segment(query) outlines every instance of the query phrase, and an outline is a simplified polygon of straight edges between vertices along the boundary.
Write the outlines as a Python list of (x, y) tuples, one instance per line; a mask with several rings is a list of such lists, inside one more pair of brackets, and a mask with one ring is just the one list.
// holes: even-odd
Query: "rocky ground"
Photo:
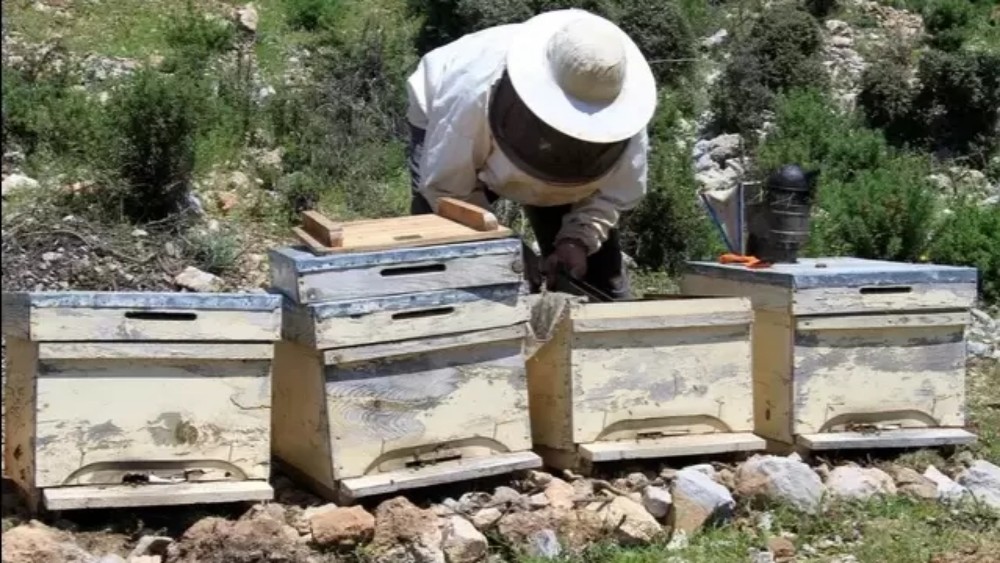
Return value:
[[(126, 521), (101, 520), (101, 516), (69, 516), (52, 524), (23, 520), (6, 492), (4, 498), (3, 562), (56, 563), (256, 562), (261, 561), (308, 562), (345, 561), (470, 563), (567, 558), (602, 542), (630, 546), (657, 545), (663, 561), (683, 562), (689, 542), (710, 527), (750, 526), (758, 530), (760, 541), (745, 554), (754, 563), (802, 561), (858, 562), (850, 553), (871, 531), (860, 521), (847, 534), (803, 540), (776, 523), (776, 506), (788, 507), (805, 516), (823, 514), (838, 503), (897, 498), (948, 505), (953, 511), (974, 510), (985, 527), (997, 524), (1000, 508), (1000, 468), (986, 461), (964, 458), (946, 467), (927, 466), (923, 472), (891, 462), (866, 467), (853, 463), (806, 463), (797, 456), (758, 455), (740, 463), (705, 463), (679, 468), (624, 472), (617, 479), (586, 478), (567, 472), (560, 476), (534, 471), (518, 475), (488, 492), (481, 490), (428, 500), (422, 493), (388, 498), (365, 506), (341, 507), (323, 502), (281, 477), (275, 480), (276, 501), (246, 508), (225, 507), (208, 516), (195, 511), (118, 515)], [(966, 550), (967, 561), (995, 561), (1000, 555), (1000, 538), (995, 532), (983, 534), (983, 543)], [(764, 508), (750, 513), (743, 509), (750, 504)]]

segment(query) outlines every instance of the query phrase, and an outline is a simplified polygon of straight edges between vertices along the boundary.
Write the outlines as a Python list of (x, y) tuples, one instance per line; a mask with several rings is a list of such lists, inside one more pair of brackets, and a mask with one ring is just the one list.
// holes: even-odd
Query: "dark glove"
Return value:
[(581, 279), (587, 274), (587, 249), (581, 242), (571, 239), (563, 239), (557, 242), (553, 253), (546, 258), (544, 264), (544, 271), (549, 288), (554, 288), (560, 271), (565, 272), (575, 279)]

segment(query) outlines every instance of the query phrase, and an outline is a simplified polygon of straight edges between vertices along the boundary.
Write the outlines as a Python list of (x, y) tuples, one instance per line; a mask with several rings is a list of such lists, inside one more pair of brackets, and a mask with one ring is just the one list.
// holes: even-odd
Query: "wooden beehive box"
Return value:
[(270, 381), (274, 344), (280, 335), (281, 297), (263, 294), (211, 294), (62, 292), (3, 294), (3, 329), (7, 344), (7, 360), (5, 469), (26, 495), (31, 507), (52, 510), (270, 500)]
[(274, 451), (284, 467), (323, 496), (342, 502), (412, 488), (487, 476), (541, 466), (541, 458), (532, 454), (523, 350), (526, 323), (433, 337), (321, 350), (287, 340), (278, 343), (274, 385)]
[[(750, 308), (748, 300), (736, 298), (691, 298), (588, 304), (565, 300), (565, 306), (539, 301), (533, 312), (534, 331), (545, 340), (528, 361), (529, 390), (533, 441), (549, 465), (587, 469), (591, 463), (616, 460), (712, 454), (763, 449), (764, 441), (753, 435), (752, 388), (750, 369)], [(559, 294), (549, 294), (543, 300), (559, 300)], [(550, 312), (536, 314), (543, 307)]]
[(754, 309), (754, 392), (756, 433), (772, 441), (776, 449), (819, 450), (884, 447), (921, 447), (972, 442), (976, 436), (964, 430), (966, 345), (964, 335), (977, 289), (976, 269), (925, 264), (909, 264), (846, 258), (820, 258), (756, 269), (710, 263), (692, 263), (682, 282), (682, 291), (751, 298)]

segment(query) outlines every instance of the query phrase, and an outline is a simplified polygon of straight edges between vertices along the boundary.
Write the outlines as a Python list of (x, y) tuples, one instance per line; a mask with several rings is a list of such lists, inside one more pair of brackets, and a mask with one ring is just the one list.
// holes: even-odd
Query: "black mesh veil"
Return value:
[(590, 143), (570, 137), (557, 131), (535, 116), (518, 97), (506, 71), (494, 89), (489, 108), (489, 122), (493, 135), (502, 151), (514, 164), (533, 177), (550, 184), (579, 185), (596, 180), (608, 173), (621, 157), (629, 143), (629, 139), (609, 144)]

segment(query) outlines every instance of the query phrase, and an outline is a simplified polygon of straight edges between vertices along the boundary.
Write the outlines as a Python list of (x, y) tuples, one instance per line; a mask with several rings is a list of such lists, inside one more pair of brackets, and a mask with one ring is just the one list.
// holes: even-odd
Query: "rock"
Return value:
[(239, 197), (237, 193), (233, 191), (224, 191), (220, 192), (216, 192), (215, 195), (216, 204), (219, 210), (225, 213), (227, 213), (236, 207), (239, 202)]
[(491, 507), (478, 510), (472, 517), (472, 522), (475, 527), (481, 531), (489, 529), (495, 526), (503, 514), (499, 509)]
[(63, 254), (59, 252), (46, 252), (41, 255), (42, 260), (47, 263), (49, 263), (60, 260), (63, 256)]
[(241, 7), (236, 10), (236, 19), (240, 26), (244, 29), (251, 32), (256, 32), (259, 20), (258, 12), (253, 4), (248, 4)]
[(706, 49), (713, 49), (722, 46), (727, 41), (729, 34), (726, 29), (721, 29), (712, 35), (706, 38), (701, 41), (701, 46)]
[(695, 172), (706, 172), (718, 169), (720, 164), (714, 161), (709, 153), (702, 154), (696, 161), (695, 166)]
[(228, 177), (226, 183), (227, 187), (238, 192), (244, 192), (250, 189), (252, 185), (250, 178), (243, 171), (233, 171)]
[(706, 464), (699, 464), (686, 467), (682, 470), (691, 471), (695, 471), (703, 474), (714, 480), (716, 476), (716, 471), (714, 467), (710, 464), (704, 463)]
[(662, 528), (655, 518), (639, 504), (625, 497), (615, 497), (610, 503), (594, 503), (597, 514), (603, 519), (604, 526), (607, 531), (612, 532), (617, 541), (625, 545), (637, 545), (650, 543), (662, 533)]
[(467, 520), (459, 516), (452, 516), (446, 520), (443, 529), (443, 540), (442, 549), (448, 563), (473, 563), (479, 561), (485, 557), (488, 547), (487, 538), (477, 530), (475, 526)]
[(648, 477), (644, 474), (640, 472), (633, 472), (626, 476), (626, 484), (629, 489), (638, 491), (646, 487), (650, 482)]
[(674, 527), (690, 534), (700, 529), (702, 526), (730, 518), (736, 505), (730, 492), (703, 472), (691, 469), (682, 469), (678, 474), (672, 485), (672, 496), (674, 508)]
[(546, 559), (554, 559), (559, 557), (562, 552), (562, 548), (555, 532), (550, 529), (543, 529), (532, 534), (526, 547), (527, 555), (531, 557)]
[(774, 557), (777, 562), (788, 560), (794, 557), (796, 553), (795, 547), (791, 540), (783, 537), (773, 537), (768, 540), (767, 545), (769, 551)]
[(932, 500), (938, 498), (937, 486), (935, 483), (912, 468), (902, 466), (892, 465), (887, 468), (887, 472), (895, 481), (896, 487), (899, 492), (914, 498)]
[(174, 278), (174, 283), (179, 286), (186, 289), (197, 292), (211, 292), (220, 291), (222, 284), (222, 280), (214, 275), (200, 270), (192, 266), (188, 266)]
[(261, 153), (257, 159), (257, 164), (260, 168), (267, 169), (274, 171), (281, 171), (283, 163), (284, 150), (280, 147), (275, 149)]
[(49, 527), (36, 520), (32, 520), (28, 523), (17, 526), (4, 533), (2, 539), (2, 554), (0, 558), (3, 562), (46, 563), (90, 563), (96, 558), (73, 543), (72, 538), (68, 533)]
[(751, 563), (776, 563), (774, 556), (770, 551), (758, 551), (751, 548), (749, 554)]
[(149, 235), (148, 231), (141, 229), (137, 228), (132, 231), (132, 236), (139, 238), (143, 238), (148, 236)]
[(575, 505), (574, 500), (577, 496), (577, 492), (572, 485), (558, 478), (552, 478), (545, 488), (544, 493), (548, 500), (551, 507), (557, 511), (568, 510), (572, 510)]
[(851, 35), (853, 32), (849, 24), (843, 21), (834, 19), (830, 19), (825, 22), (825, 26), (832, 35)]
[(588, 479), (578, 479), (571, 482), (571, 486), (573, 487), (575, 494), (578, 498), (594, 497), (594, 487), (592, 482)]
[(924, 476), (936, 484), (937, 492), (937, 498), (942, 501), (947, 502), (960, 502), (970, 493), (967, 489), (954, 481), (946, 475), (940, 472), (935, 466), (931, 465), (924, 471)]
[(227, 563), (233, 561), (263, 560), (268, 561), (291, 561), (304, 559), (307, 553), (306, 547), (300, 542), (298, 533), (295, 529), (264, 514), (251, 519), (232, 521), (217, 517), (209, 517), (201, 519), (186, 530), (177, 543), (177, 557), (170, 556), (171, 562), (196, 563)]
[(730, 469), (724, 467), (717, 472), (714, 477), (714, 480), (728, 489), (733, 490), (735, 489), (735, 473)]
[(672, 497), (669, 491), (665, 487), (653, 486), (651, 485), (644, 488), (642, 494), (642, 502), (644, 507), (654, 518), (661, 519), (665, 518), (668, 514), (672, 503)]
[(35, 190), (40, 186), (39, 182), (27, 176), (20, 174), (12, 174), (4, 178), (0, 187), (0, 192), (2, 192), (2, 197), (6, 197), (14, 192), (22, 190)]
[(93, 560), (91, 563), (135, 563), (133, 562), (145, 563), (151, 559), (155, 559), (158, 563), (161, 558), (157, 556), (142, 556), (130, 557), (128, 561), (122, 557), (116, 554), (108, 554)]
[(528, 498), (529, 507), (532, 509), (538, 509), (547, 507), (550, 503), (547, 497), (544, 493), (539, 493), (532, 495)]
[(510, 510), (525, 510), (529, 509), (529, 503), (527, 498), (517, 491), (509, 487), (503, 486), (495, 488), (492, 500), (490, 505), (499, 506), (505, 506)]
[(674, 529), (669, 542), (667, 543), (666, 548), (668, 551), (673, 550), (679, 550), (687, 548), (690, 543), (688, 533), (682, 530)]
[(240, 518), (241, 520), (252, 519), (262, 516), (266, 516), (274, 519), (280, 522), (289, 523), (288, 514), (286, 507), (278, 503), (268, 502), (254, 505)]
[(846, 36), (839, 36), (831, 38), (831, 45), (838, 48), (849, 48), (853, 46), (854, 42), (853, 38)]
[(727, 189), (736, 185), (738, 181), (739, 176), (735, 169), (729, 168), (724, 169), (714, 168), (703, 172), (699, 172), (695, 174), (695, 179), (705, 190), (712, 191)]
[(345, 546), (358, 545), (367, 541), (374, 535), (375, 518), (361, 506), (353, 506), (351, 507), (339, 507), (313, 514), (309, 519), (310, 529), (314, 543), (322, 547)]
[(950, 178), (944, 174), (939, 173), (926, 176), (926, 180), (935, 185), (940, 191), (949, 191), (953, 189), (953, 184)]
[(892, 496), (896, 494), (897, 490), (892, 477), (882, 470), (875, 468), (864, 468), (846, 465), (837, 467), (832, 470), (826, 483), (827, 488), (832, 495), (841, 498), (863, 500), (878, 495)]
[(470, 492), (462, 495), (457, 504), (456, 511), (466, 515), (471, 514), (494, 503), (489, 493), (481, 492)]
[(504, 514), (497, 524), (498, 535), (511, 545), (526, 545), (534, 535), (542, 530), (554, 528), (555, 524), (555, 516), (550, 508), (532, 512), (512, 512)]
[(376, 510), (376, 522), (372, 550), (376, 560), (392, 561), (396, 563), (442, 563), (446, 560), (441, 545), (443, 540), (437, 517), (432, 511), (419, 509), (404, 497), (398, 496), (380, 504)]
[(174, 542), (172, 538), (163, 536), (142, 536), (128, 556), (130, 560), (138, 557), (149, 556), (159, 556), (163, 558), (167, 557), (167, 551)]
[(818, 475), (807, 465), (797, 460), (783, 457), (755, 455), (738, 467), (736, 474), (736, 490), (739, 495), (750, 498), (757, 497), (764, 497), (785, 502), (802, 512), (815, 513), (820, 510), (825, 488)]
[(957, 476), (957, 482), (968, 490), (976, 500), (985, 504), (996, 510), (1000, 510), (1000, 467), (984, 460), (978, 460)]
[(714, 161), (721, 164), (725, 162), (726, 160), (740, 156), (742, 140), (739, 134), (724, 134), (713, 138), (710, 142), (710, 146), (709, 153)]

